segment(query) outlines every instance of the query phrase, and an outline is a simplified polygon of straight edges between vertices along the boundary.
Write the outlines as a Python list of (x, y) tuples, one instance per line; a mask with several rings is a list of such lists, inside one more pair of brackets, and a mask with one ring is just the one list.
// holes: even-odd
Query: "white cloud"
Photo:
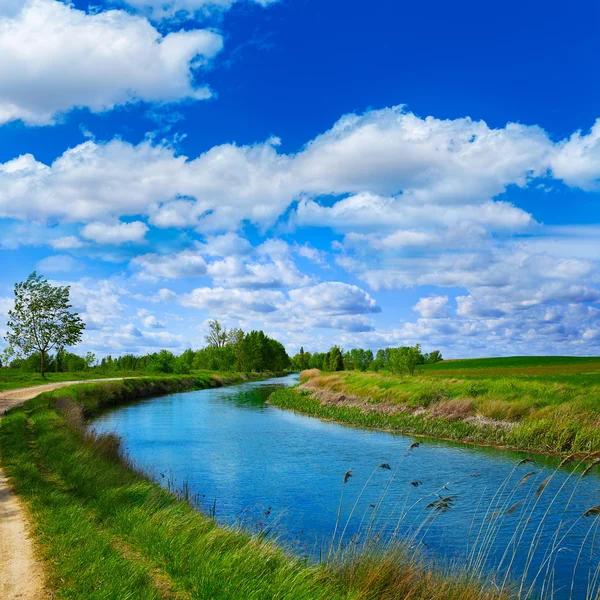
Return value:
[(81, 234), (84, 238), (100, 244), (115, 245), (120, 245), (128, 242), (139, 243), (145, 241), (145, 236), (149, 229), (145, 223), (137, 221), (127, 223), (123, 222), (112, 223), (94, 222), (87, 225), (82, 229)]
[(218, 286), (260, 289), (279, 288), (297, 286), (304, 286), (314, 283), (314, 279), (302, 274), (291, 260), (278, 260), (262, 262), (245, 262), (236, 257), (231, 257), (211, 263), (208, 267), (207, 272)]
[(413, 308), (413, 310), (420, 313), (422, 317), (431, 318), (447, 317), (449, 312), (448, 301), (448, 296), (444, 295), (445, 296), (433, 296), (421, 298)]
[(237, 234), (233, 232), (229, 232), (223, 235), (207, 237), (206, 243), (202, 245), (203, 252), (210, 256), (222, 257), (243, 256), (250, 254), (254, 249), (247, 239), (241, 237)]
[(314, 139), (298, 157), (296, 168), (307, 191), (325, 194), (358, 193), (368, 191), (375, 194), (393, 195), (402, 190), (407, 201), (457, 203), (489, 199), (501, 193), (510, 184), (525, 186), (532, 176), (544, 174), (552, 145), (546, 133), (538, 127), (510, 123), (500, 129), (491, 129), (484, 122), (468, 119), (442, 120), (431, 117), (422, 119), (406, 111), (401, 106), (367, 112), (361, 115), (347, 115), (338, 121), (332, 129)]
[(600, 119), (598, 119), (588, 133), (584, 135), (580, 131), (576, 132), (567, 140), (558, 143), (558, 150), (552, 157), (551, 166), (554, 176), (571, 186), (576, 186), (588, 191), (600, 191)]
[[(188, 16), (200, 13), (204, 14), (224, 11), (230, 9), (238, 0), (122, 0), (122, 2), (134, 8), (147, 14), (156, 19), (161, 18), (169, 18), (177, 15)], [(246, 0), (264, 7), (279, 0)]]
[[(80, 312), (88, 330), (97, 329), (120, 318), (124, 309), (121, 299), (124, 291), (108, 280), (94, 280), (86, 278), (78, 282), (68, 282), (70, 288), (70, 297), (74, 310)], [(61, 282), (62, 286), (66, 282)]]
[(216, 287), (214, 288), (204, 287), (195, 289), (191, 293), (183, 295), (180, 301), (182, 305), (199, 309), (204, 309), (221, 316), (227, 316), (231, 315), (240, 317), (250, 313), (262, 315), (277, 311), (279, 307), (283, 305), (286, 299), (285, 295), (281, 292), (273, 291), (251, 291)]
[(289, 296), (298, 310), (307, 310), (311, 312), (334, 315), (377, 313), (382, 311), (375, 300), (366, 292), (357, 286), (339, 282), (324, 282), (312, 287), (301, 289), (290, 290)]
[(41, 260), (37, 263), (37, 269), (43, 273), (52, 274), (52, 273), (71, 272), (81, 271), (84, 267), (83, 263), (67, 255), (52, 255), (54, 256), (49, 256)]
[(85, 245), (80, 239), (75, 236), (66, 236), (50, 240), (49, 245), (56, 250), (65, 250), (81, 248)]
[(361, 315), (345, 315), (333, 317), (324, 318), (317, 318), (313, 321), (308, 320), (311, 326), (329, 329), (335, 329), (346, 332), (353, 333), (360, 333), (372, 331), (375, 329), (373, 320)]
[(19, 13), (11, 11), (0, 17), (0, 124), (18, 119), (32, 125), (53, 124), (60, 115), (76, 107), (86, 107), (95, 112), (103, 112), (120, 105), (141, 101), (162, 103), (206, 99), (212, 95), (206, 86), (194, 84), (194, 73), (222, 49), (222, 36), (207, 30), (178, 31), (162, 36), (146, 19), (118, 10), (95, 13), (87, 13), (55, 0), (25, 0)]
[(157, 277), (170, 279), (198, 277), (204, 276), (207, 272), (207, 266), (205, 261), (198, 250), (189, 249), (178, 253), (162, 255), (152, 253), (139, 256), (132, 260), (132, 265), (141, 269), (141, 275), (145, 277), (155, 278)]
[(142, 319), (143, 326), (147, 329), (160, 329), (165, 327), (164, 323), (158, 320), (156, 316), (152, 315), (148, 315)]

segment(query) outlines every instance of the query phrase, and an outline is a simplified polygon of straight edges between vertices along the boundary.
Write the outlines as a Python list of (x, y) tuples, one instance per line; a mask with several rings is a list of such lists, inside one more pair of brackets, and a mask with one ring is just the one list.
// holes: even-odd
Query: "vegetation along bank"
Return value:
[(269, 400), (273, 405), (326, 419), (359, 426), (478, 444), (493, 445), (526, 451), (562, 454), (600, 452), (600, 358), (535, 357), (514, 358), (439, 362), (417, 368), (414, 376), (402, 376), (396, 373), (359, 371), (324, 372), (314, 369), (302, 372), (302, 383), (299, 387), (277, 391)]

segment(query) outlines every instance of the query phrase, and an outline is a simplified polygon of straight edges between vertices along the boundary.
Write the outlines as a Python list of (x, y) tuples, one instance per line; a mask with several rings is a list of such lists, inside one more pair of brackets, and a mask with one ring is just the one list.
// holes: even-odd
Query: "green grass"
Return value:
[[(188, 375), (153, 375), (145, 371), (126, 371), (100, 372), (93, 370), (77, 372), (60, 373), (48, 372), (43, 379), (39, 373), (24, 373), (17, 370), (5, 369), (0, 369), (0, 391), (31, 387), (55, 383), (91, 380), (135, 378), (168, 378), (185, 379), (194, 378), (205, 379), (214, 376), (224, 379), (239, 378), (240, 374), (227, 372), (195, 371)], [(245, 374), (245, 378), (262, 378), (273, 374)]]
[(571, 363), (562, 367), (565, 372), (548, 375), (509, 375), (515, 367), (506, 359), (508, 366), (504, 376), (482, 374), (476, 369), (444, 375), (431, 376), (425, 372), (413, 377), (400, 377), (388, 374), (349, 372), (321, 375), (310, 379), (307, 390), (279, 390), (269, 401), (279, 407), (292, 409), (323, 418), (361, 426), (473, 443), (497, 445), (520, 450), (560, 454), (600, 452), (600, 375), (570, 373)]
[(30, 511), (34, 532), (47, 566), (48, 585), (55, 599), (126, 600), (170, 598), (218, 600), (319, 599), (335, 600), (411, 598), (415, 600), (491, 600), (499, 595), (481, 590), (481, 584), (460, 575), (446, 576), (424, 566), (414, 554), (403, 551), (359, 558), (339, 564), (310, 565), (274, 545), (242, 531), (222, 527), (128, 466), (120, 456), (118, 440), (111, 436), (98, 436), (86, 431), (85, 418), (103, 409), (140, 397), (236, 382), (236, 377), (225, 380), (206, 374), (201, 377), (150, 378), (73, 386), (39, 396), (22, 407), (10, 410), (0, 423), (0, 458), (14, 488)]
[(427, 365), (423, 365), (423, 370), (441, 370), (495, 368), (520, 368), (543, 367), (561, 367), (574, 365), (579, 366), (591, 363), (595, 363), (600, 367), (600, 357), (581, 357), (559, 356), (515, 356), (513, 357), (499, 357), (453, 360), (448, 360), (433, 364)]
[(30, 387), (54, 383), (95, 379), (117, 378), (143, 376), (148, 376), (148, 373), (132, 372), (99, 373), (94, 371), (88, 371), (68, 373), (56, 373), (52, 372), (46, 373), (46, 377), (42, 378), (39, 373), (24, 373), (20, 371), (6, 368), (0, 368), (0, 391)]

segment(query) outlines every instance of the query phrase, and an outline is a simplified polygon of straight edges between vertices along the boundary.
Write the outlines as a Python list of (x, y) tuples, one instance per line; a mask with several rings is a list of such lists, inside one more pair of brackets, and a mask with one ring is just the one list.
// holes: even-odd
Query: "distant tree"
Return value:
[(87, 369), (91, 369), (95, 364), (96, 362), (96, 358), (95, 354), (91, 352), (87, 352), (84, 358), (84, 360), (86, 364)]
[(148, 366), (149, 370), (153, 372), (166, 373), (172, 373), (175, 371), (176, 359), (172, 352), (165, 349), (157, 353), (151, 355), (151, 360)]
[(365, 351), (365, 368), (368, 369), (370, 368), (374, 360), (374, 356), (372, 350), (371, 351), (370, 349)]
[(244, 345), (245, 332), (240, 328), (233, 328), (229, 330), (227, 337), (227, 342), (230, 347), (235, 358), (235, 369), (239, 372), (243, 371), (244, 361)]
[(389, 356), (388, 367), (399, 374), (408, 373), (413, 376), (419, 364), (423, 364), (424, 360), (419, 343), (411, 347), (389, 348)]
[(424, 355), (425, 363), (430, 364), (440, 362), (443, 360), (441, 352), (439, 350), (435, 350), (430, 353)]
[(325, 355), (323, 353), (319, 353), (315, 352), (311, 356), (309, 360), (309, 364), (308, 365), (310, 369), (323, 369)]
[(5, 337), (11, 352), (26, 355), (34, 351), (40, 352), (40, 365), (42, 378), (45, 376), (46, 359), (48, 352), (54, 348), (60, 349), (77, 344), (81, 339), (85, 325), (77, 313), (71, 311), (72, 306), (69, 302), (70, 290), (69, 286), (53, 286), (34, 271), (25, 282), (17, 283), (14, 287), (15, 301), (14, 308), (9, 310), (7, 326), (9, 330)]
[(208, 346), (215, 348), (220, 348), (224, 347), (227, 343), (228, 339), (228, 334), (226, 329), (222, 326), (218, 320), (210, 320), (208, 324), (209, 331), (205, 338)]
[(343, 371), (344, 369), (343, 354), (341, 350), (337, 345), (331, 348), (329, 355), (329, 370), (334, 372), (339, 371)]

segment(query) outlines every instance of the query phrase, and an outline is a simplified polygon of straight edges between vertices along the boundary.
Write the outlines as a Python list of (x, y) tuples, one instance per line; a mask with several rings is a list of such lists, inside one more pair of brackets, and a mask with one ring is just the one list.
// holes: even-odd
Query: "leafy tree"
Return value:
[(166, 373), (173, 373), (175, 369), (175, 365), (176, 359), (172, 352), (166, 350), (162, 350), (158, 353), (151, 354), (151, 361), (148, 366), (149, 370), (153, 372)]
[(9, 330), (5, 338), (12, 352), (28, 354), (37, 350), (41, 357), (40, 365), (42, 378), (45, 376), (46, 359), (48, 352), (54, 348), (60, 350), (65, 347), (74, 345), (80, 342), (85, 325), (77, 313), (73, 313), (69, 302), (70, 286), (53, 286), (34, 271), (25, 282), (17, 283), (14, 287), (15, 301), (14, 308), (9, 310), (7, 326)]
[(430, 364), (440, 362), (443, 360), (441, 352), (439, 350), (435, 350), (430, 353), (424, 355), (425, 363)]
[(235, 369), (239, 372), (243, 371), (244, 361), (244, 345), (245, 332), (240, 328), (231, 328), (228, 333), (228, 344), (232, 351), (235, 358)]
[(344, 370), (343, 355), (341, 350), (338, 346), (334, 346), (329, 353), (329, 370), (335, 372)]
[(96, 361), (96, 355), (91, 352), (87, 352), (84, 358), (85, 363), (87, 368), (90, 369), (95, 365)]
[(310, 369), (323, 369), (325, 354), (321, 353), (313, 353), (309, 360), (309, 365), (308, 365)]
[(205, 338), (208, 346), (215, 348), (221, 348), (225, 346), (228, 340), (227, 330), (222, 326), (218, 320), (210, 320), (208, 324), (209, 331)]

